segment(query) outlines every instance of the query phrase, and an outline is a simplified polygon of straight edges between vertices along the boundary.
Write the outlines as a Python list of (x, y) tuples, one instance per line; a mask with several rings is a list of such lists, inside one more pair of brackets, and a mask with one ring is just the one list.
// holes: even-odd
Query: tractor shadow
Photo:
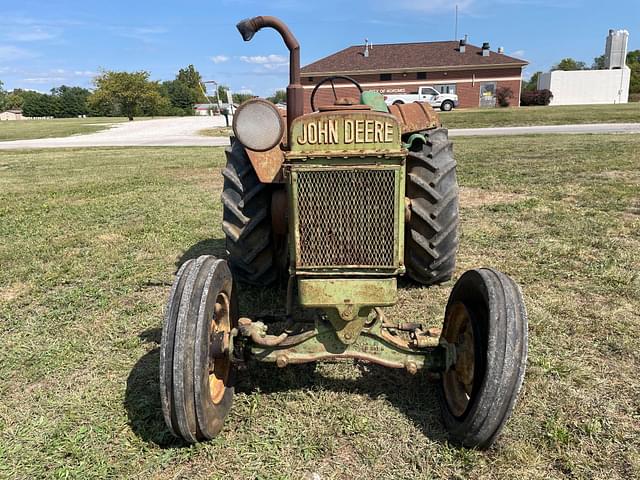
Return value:
[(175, 263), (176, 273), (182, 265), (189, 260), (197, 258), (202, 255), (212, 255), (218, 258), (226, 258), (227, 256), (225, 242), (225, 238), (212, 238), (199, 241), (182, 253)]
[[(249, 368), (239, 373), (235, 392), (248, 395), (256, 395), (308, 389), (319, 389), (348, 394), (364, 394), (373, 399), (383, 398), (404, 414), (430, 439), (441, 443), (446, 441), (446, 433), (441, 424), (435, 385), (429, 382), (425, 375), (412, 376), (402, 370), (389, 369), (375, 365), (361, 363), (350, 368), (360, 368), (361, 373), (357, 378), (343, 379), (326, 376), (314, 364), (292, 365), (282, 369), (272, 364), (253, 362)], [(131, 429), (143, 441), (155, 444), (162, 448), (180, 448), (189, 447), (188, 443), (174, 437), (166, 427), (162, 412), (159, 391), (159, 349), (161, 328), (153, 328), (139, 333), (140, 340), (157, 346), (143, 356), (136, 362), (127, 379), (124, 403)]]
[(386, 368), (378, 365), (359, 362), (353, 364), (345, 363), (348, 368), (359, 369), (361, 374), (354, 378), (336, 378), (323, 374), (319, 368), (313, 364), (290, 365), (282, 369), (271, 363), (253, 362), (250, 367), (240, 375), (236, 387), (236, 393), (253, 394), (265, 394), (308, 389), (323, 390), (339, 393), (365, 395), (374, 400), (383, 398), (405, 415), (428, 439), (441, 443), (446, 443), (447, 435), (442, 424), (437, 395), (437, 385), (429, 381), (426, 375), (419, 374), (412, 376), (403, 370)]

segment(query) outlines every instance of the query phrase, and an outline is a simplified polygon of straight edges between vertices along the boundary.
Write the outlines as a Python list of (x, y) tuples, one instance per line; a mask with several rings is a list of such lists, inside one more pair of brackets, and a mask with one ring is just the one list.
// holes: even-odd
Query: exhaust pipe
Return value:
[[(289, 136), (291, 124), (295, 118), (302, 116), (304, 112), (303, 98), (303, 90), (300, 78), (300, 47), (296, 38), (283, 21), (274, 16), (258, 16), (240, 21), (236, 26), (244, 41), (250, 41), (258, 30), (268, 27), (275, 29), (281, 36), (290, 53), (289, 64), (289, 84), (287, 87), (287, 136)], [(287, 144), (291, 145), (290, 140)]]

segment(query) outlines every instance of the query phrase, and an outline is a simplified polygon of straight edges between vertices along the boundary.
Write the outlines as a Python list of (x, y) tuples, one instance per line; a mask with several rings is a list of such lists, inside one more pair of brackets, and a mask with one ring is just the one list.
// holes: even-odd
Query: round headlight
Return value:
[(237, 110), (233, 119), (233, 130), (236, 137), (245, 147), (255, 151), (263, 151), (270, 150), (281, 142), (284, 131), (284, 123), (278, 110), (272, 103), (262, 99), (252, 99), (243, 103)]

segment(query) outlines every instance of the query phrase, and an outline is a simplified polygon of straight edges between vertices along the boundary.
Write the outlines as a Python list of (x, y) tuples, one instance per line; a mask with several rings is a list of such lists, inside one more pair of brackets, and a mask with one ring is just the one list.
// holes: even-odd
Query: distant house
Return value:
[(218, 105), (213, 103), (200, 103), (193, 106), (194, 110), (194, 114), (200, 116), (210, 116), (218, 112)]
[[(513, 93), (512, 106), (519, 106), (522, 71), (528, 62), (505, 54), (503, 48), (491, 52), (488, 42), (479, 47), (469, 44), (466, 40), (452, 41), (365, 45), (355, 45), (316, 61), (302, 68), (301, 74), (305, 97), (305, 110), (310, 111), (309, 97), (317, 82), (326, 76), (343, 75), (355, 79), (364, 90), (375, 90), (383, 94), (416, 94), (420, 86), (430, 86), (441, 93), (458, 94), (460, 107), (496, 106), (496, 91), (502, 87), (509, 87)], [(333, 103), (333, 90), (330, 84), (326, 84), (317, 91), (320, 104)], [(343, 82), (335, 85), (341, 96), (356, 96), (357, 92), (351, 84)]]
[(19, 120), (24, 120), (25, 118), (23, 117), (22, 110), (16, 109), (11, 109), (0, 113), (0, 121)]

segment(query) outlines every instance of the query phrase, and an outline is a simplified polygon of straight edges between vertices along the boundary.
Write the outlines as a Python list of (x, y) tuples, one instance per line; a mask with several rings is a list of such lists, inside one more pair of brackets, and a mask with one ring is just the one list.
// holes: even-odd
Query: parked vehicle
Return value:
[(432, 87), (428, 86), (420, 86), (417, 93), (403, 94), (385, 95), (384, 99), (387, 105), (396, 105), (415, 102), (417, 101), (426, 102), (435, 108), (439, 108), (443, 111), (449, 111), (458, 106), (459, 103), (457, 95), (439, 92)]

